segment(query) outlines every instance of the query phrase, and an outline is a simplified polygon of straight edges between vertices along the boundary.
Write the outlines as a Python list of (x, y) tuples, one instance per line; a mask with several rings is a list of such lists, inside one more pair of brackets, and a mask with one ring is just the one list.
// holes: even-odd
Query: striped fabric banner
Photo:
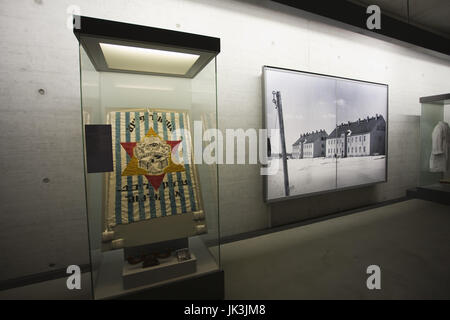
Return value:
[(187, 127), (189, 120), (186, 113), (179, 112), (157, 111), (148, 110), (140, 112), (112, 112), (107, 116), (112, 128), (114, 170), (107, 178), (107, 222), (109, 227), (167, 216), (193, 212), (201, 209), (198, 194), (198, 184), (192, 160), (190, 135)]

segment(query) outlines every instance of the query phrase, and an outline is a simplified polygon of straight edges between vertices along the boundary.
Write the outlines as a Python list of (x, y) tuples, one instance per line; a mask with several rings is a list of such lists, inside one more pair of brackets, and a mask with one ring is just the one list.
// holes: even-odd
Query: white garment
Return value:
[(450, 136), (450, 128), (448, 124), (444, 121), (440, 121), (433, 130), (432, 135), (432, 149), (430, 159), (430, 172), (447, 172), (448, 168)]

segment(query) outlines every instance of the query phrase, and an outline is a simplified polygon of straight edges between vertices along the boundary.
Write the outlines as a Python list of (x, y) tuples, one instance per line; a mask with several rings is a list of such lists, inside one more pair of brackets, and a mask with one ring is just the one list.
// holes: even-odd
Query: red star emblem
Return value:
[(182, 140), (177, 140), (173, 141), (169, 140), (164, 140), (151, 128), (144, 137), (157, 137), (161, 141), (166, 144), (170, 146), (171, 152), (168, 160), (168, 164), (163, 170), (163, 174), (154, 175), (138, 165), (138, 160), (134, 153), (134, 148), (142, 142), (121, 142), (120, 144), (124, 149), (131, 159), (126, 167), (122, 173), (122, 176), (144, 175), (155, 190), (158, 190), (166, 174), (166, 173), (181, 172), (185, 170), (183, 165), (174, 163), (172, 159), (172, 154), (177, 151), (179, 145)]

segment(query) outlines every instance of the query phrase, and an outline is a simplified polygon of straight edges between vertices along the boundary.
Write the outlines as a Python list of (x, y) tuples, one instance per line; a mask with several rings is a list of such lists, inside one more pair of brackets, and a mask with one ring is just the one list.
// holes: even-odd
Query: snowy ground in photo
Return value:
[(357, 185), (374, 183), (383, 181), (385, 180), (386, 160), (385, 156), (374, 156), (370, 157), (358, 157), (338, 159), (337, 164), (337, 188), (343, 188)]
[[(288, 168), (290, 196), (293, 196), (317, 192), (332, 190), (336, 188), (341, 188), (384, 181), (386, 164), (385, 160), (385, 156), (372, 156), (368, 157), (354, 157), (338, 159), (328, 158), (296, 159), (288, 159)], [(278, 170), (276, 174), (267, 176), (268, 183), (267, 184), (268, 200), (285, 197), (283, 170), (281, 159), (274, 159), (269, 161), (269, 165), (279, 165)]]

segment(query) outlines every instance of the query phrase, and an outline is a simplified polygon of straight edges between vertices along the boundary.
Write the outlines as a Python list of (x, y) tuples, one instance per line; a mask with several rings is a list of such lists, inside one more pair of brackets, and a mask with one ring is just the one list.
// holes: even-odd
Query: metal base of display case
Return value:
[(423, 186), (412, 189), (407, 190), (407, 194), (409, 198), (416, 198), (436, 202), (438, 203), (450, 205), (450, 184), (437, 183), (431, 185)]
[(172, 282), (166, 285), (142, 290), (118, 297), (115, 299), (126, 300), (207, 300), (224, 300), (224, 274), (223, 270), (218, 270), (213, 272), (196, 277), (187, 278), (181, 281)]
[(191, 259), (179, 262), (175, 256), (172, 256), (166, 259), (162, 259), (160, 264), (153, 267), (143, 268), (141, 264), (137, 265), (131, 265), (125, 262), (122, 273), (124, 289), (129, 289), (138, 287), (144, 284), (152, 284), (168, 280), (174, 278), (190, 274), (195, 273), (196, 269), (196, 259), (194, 255), (191, 255)]

